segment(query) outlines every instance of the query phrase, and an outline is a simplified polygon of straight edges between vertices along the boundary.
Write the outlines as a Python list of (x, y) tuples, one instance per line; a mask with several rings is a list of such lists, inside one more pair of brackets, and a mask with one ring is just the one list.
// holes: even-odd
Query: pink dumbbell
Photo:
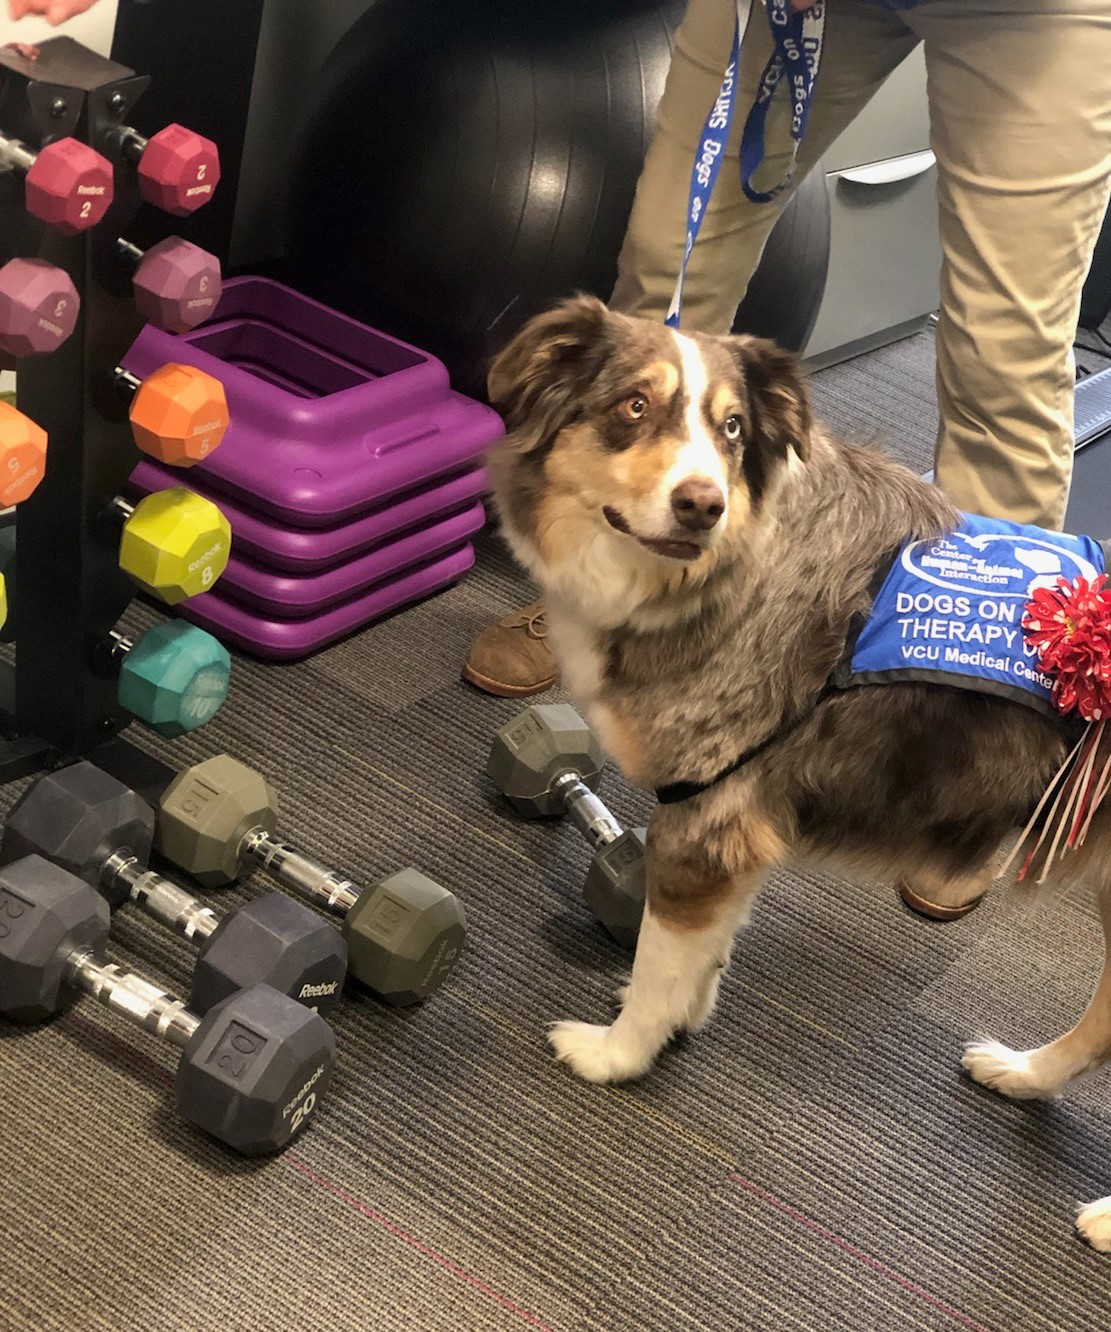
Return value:
[(180, 237), (169, 237), (144, 252), (125, 240), (117, 240), (117, 252), (123, 261), (134, 268), (133, 285), (136, 308), (150, 324), (170, 332), (183, 334), (212, 315), (222, 291), (221, 267), (216, 257)]
[(62, 270), (41, 260), (16, 258), (0, 267), (0, 358), (17, 360), (27, 356), (52, 352), (66, 340), (74, 330), (80, 306), (78, 294), (68, 275)]
[(219, 154), (216, 145), (210, 140), (177, 124), (171, 124), (147, 139), (128, 126), (119, 132), (123, 156), (137, 167), (139, 190), (142, 197), (165, 211), (181, 216), (189, 214), (209, 201), (220, 178)]
[(25, 205), (31, 214), (65, 234), (72, 235), (95, 226), (105, 215), (113, 199), (113, 172), (110, 163), (92, 148), (72, 138), (63, 138), (47, 145), (36, 154), (17, 140), (0, 137), (0, 165), (24, 173)]

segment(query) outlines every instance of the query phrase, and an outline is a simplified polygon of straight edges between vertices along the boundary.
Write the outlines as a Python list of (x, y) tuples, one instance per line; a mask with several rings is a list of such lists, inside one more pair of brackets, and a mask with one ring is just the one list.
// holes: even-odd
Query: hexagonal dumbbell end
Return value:
[(452, 971), (466, 941), (466, 919), (461, 903), (446, 889), (413, 868), (405, 868), (363, 892), (347, 914), (343, 928), (348, 945), (350, 974), (388, 1003), (401, 1007), (419, 1002), (438, 988)]
[(318, 1014), (268, 986), (260, 985), (228, 997), (207, 1014), (185, 1048), (176, 1076), (176, 1102), (182, 1117), (244, 1155), (259, 1156), (279, 1152), (310, 1123), (330, 1084), (335, 1058), (335, 1040), (329, 1025)]
[(218, 380), (195, 367), (171, 363), (161, 367), (142, 381), (131, 404), (129, 415), (134, 439), (140, 450), (168, 465), (187, 468), (204, 459), (219, 446), (228, 427), (229, 415), (223, 386)]
[(210, 140), (178, 124), (171, 124), (156, 133), (147, 141), (138, 165), (138, 181), (141, 197), (165, 211), (180, 216), (188, 215), (210, 200), (220, 177), (219, 153), (216, 145)]
[(324, 1015), (339, 1002), (347, 969), (348, 949), (338, 930), (324, 918), (280, 893), (271, 893), (227, 914), (201, 949), (195, 971), (189, 1007), (202, 1014), (235, 992), (263, 982)]
[(63, 234), (73, 235), (97, 225), (104, 217), (113, 199), (113, 169), (106, 159), (90, 147), (72, 138), (63, 138), (44, 147), (36, 156), (26, 175), (25, 198), (28, 211)]
[(79, 993), (68, 984), (68, 960), (73, 953), (86, 949), (98, 950), (109, 936), (109, 905), (93, 888), (40, 856), (32, 853), (0, 868), (0, 1013), (16, 1022), (40, 1022), (66, 1008)]
[(119, 704), (160, 734), (174, 738), (208, 723), (226, 699), (230, 681), (231, 659), (227, 649), (209, 633), (179, 620), (153, 626), (127, 651), (120, 668), (118, 694)]
[(235, 882), (244, 869), (239, 849), (247, 833), (257, 828), (270, 835), (276, 834), (279, 816), (277, 794), (259, 772), (227, 755), (219, 755), (181, 771), (168, 785), (159, 802), (156, 847), (165, 858), (211, 889)]
[(565, 811), (563, 801), (551, 790), (556, 778), (571, 771), (593, 790), (598, 786), (605, 760), (600, 744), (584, 721), (568, 704), (531, 706), (502, 727), (494, 739), (487, 765), (487, 773), (517, 811), (530, 818), (560, 815)]
[(626, 947), (635, 947), (643, 913), (646, 893), (645, 861), (646, 828), (637, 828), (623, 833), (614, 841), (600, 848), (593, 857), (583, 887), (584, 900), (598, 920), (616, 941)]
[(149, 323), (168, 332), (181, 333), (194, 328), (213, 314), (222, 292), (221, 265), (216, 257), (190, 242), (175, 236), (166, 239), (153, 246), (142, 255), (134, 272), (133, 285), (136, 308)]
[[(85, 760), (39, 778), (22, 795), (11, 810), (0, 838), (0, 858), (6, 865), (29, 855), (43, 855), (92, 887), (101, 888), (101, 867), (118, 848), (127, 847), (144, 863), (148, 860), (154, 833), (154, 811), (140, 797)], [(129, 890), (122, 885), (110, 895), (113, 907), (127, 900)]]
[(143, 497), (126, 520), (120, 542), (119, 565), (144, 589), (170, 605), (207, 591), (223, 573), (230, 555), (231, 529), (227, 519), (212, 502), (183, 488), (174, 487)]
[(64, 271), (42, 260), (15, 258), (0, 268), (0, 353), (15, 359), (52, 352), (72, 335), (81, 304), (74, 284)]
[(9, 507), (22, 502), (32, 494), (45, 476), (47, 449), (47, 435), (35, 422), (6, 402), (0, 402), (0, 507)]

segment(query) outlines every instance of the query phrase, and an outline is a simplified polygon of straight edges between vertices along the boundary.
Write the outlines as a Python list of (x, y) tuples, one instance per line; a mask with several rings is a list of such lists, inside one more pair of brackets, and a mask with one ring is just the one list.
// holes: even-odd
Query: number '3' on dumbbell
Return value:
[(270, 894), (221, 916), (166, 878), (144, 869), (154, 834), (154, 812), (137, 794), (87, 761), (41, 777), (23, 794), (10, 813), (0, 844), (0, 859), (5, 865), (32, 854), (52, 861), (100, 891), (114, 908), (129, 900), (198, 947), (198, 956), (188, 1005), (202, 1015), (237, 990), (264, 983), (324, 1013), (338, 1003), (346, 971), (347, 948), (339, 933), (319, 916), (281, 894)]
[(603, 926), (617, 942), (630, 947), (636, 943), (645, 901), (645, 828), (624, 831), (596, 793), (606, 756), (584, 720), (567, 704), (531, 706), (504, 726), (494, 739), (486, 771), (516, 810), (530, 819), (568, 814), (595, 851), (582, 889), (585, 901)]
[(176, 1077), (176, 1106), (184, 1118), (242, 1154), (253, 1157), (280, 1151), (304, 1128), (328, 1089), (336, 1057), (332, 1031), (320, 1015), (264, 984), (233, 993), (202, 1017), (150, 982), (107, 961), (102, 952), (109, 935), (109, 907), (103, 898), (84, 881), (39, 856), (30, 855), (0, 869), (0, 1013), (15, 1022), (34, 1023), (63, 1012), (82, 992), (182, 1050)]
[(427, 998), (452, 973), (466, 939), (466, 918), (461, 904), (451, 892), (413, 868), (406, 868), (364, 889), (276, 838), (278, 823), (278, 796), (261, 774), (224, 754), (179, 772), (159, 794), (150, 793), (159, 808), (155, 850), (208, 888), (231, 884), (245, 869), (257, 866), (300, 897), (342, 918), (349, 952), (349, 974), (390, 1005), (405, 1006)]

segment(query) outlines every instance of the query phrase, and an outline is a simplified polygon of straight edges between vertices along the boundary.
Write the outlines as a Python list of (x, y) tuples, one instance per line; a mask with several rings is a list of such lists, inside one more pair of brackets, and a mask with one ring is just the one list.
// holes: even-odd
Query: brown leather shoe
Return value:
[(920, 895), (905, 882), (898, 884), (899, 897), (907, 907), (918, 915), (937, 922), (948, 922), (964, 917), (977, 907), (986, 895), (982, 891), (964, 902), (955, 904), (945, 904), (932, 901)]
[(481, 690), (500, 697), (525, 697), (545, 691), (558, 680), (558, 665), (546, 642), (548, 632), (544, 602), (540, 599), (524, 609), (506, 616), (483, 630), (476, 639), (462, 671), (463, 678)]

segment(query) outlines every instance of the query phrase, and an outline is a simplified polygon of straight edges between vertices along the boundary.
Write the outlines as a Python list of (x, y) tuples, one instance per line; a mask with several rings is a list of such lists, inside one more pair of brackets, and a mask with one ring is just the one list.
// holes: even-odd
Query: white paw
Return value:
[(549, 1032), (549, 1040), (559, 1060), (568, 1064), (575, 1073), (587, 1080), (597, 1083), (620, 1081), (639, 1076), (650, 1066), (654, 1051), (646, 1056), (613, 1038), (613, 1028), (572, 1021), (554, 1023)]
[(693, 1033), (700, 1032), (712, 1015), (716, 1007), (722, 974), (722, 970), (716, 970), (706, 984), (702, 993), (691, 1006), (684, 1026), (687, 1031)]
[(1106, 1197), (1080, 1207), (1076, 1224), (1079, 1232), (1094, 1249), (1103, 1252), (1111, 1252), (1111, 1197)]
[(628, 1001), (630, 986), (628, 982), (615, 989), (614, 996), (619, 1009), (623, 1009)]
[(1040, 1099), (1054, 1096), (1060, 1089), (1060, 1084), (1047, 1082), (1044, 1073), (1037, 1068), (1031, 1054), (1013, 1050), (996, 1041), (973, 1042), (966, 1046), (961, 1062), (975, 1080), (1009, 1097), (1019, 1099)]

